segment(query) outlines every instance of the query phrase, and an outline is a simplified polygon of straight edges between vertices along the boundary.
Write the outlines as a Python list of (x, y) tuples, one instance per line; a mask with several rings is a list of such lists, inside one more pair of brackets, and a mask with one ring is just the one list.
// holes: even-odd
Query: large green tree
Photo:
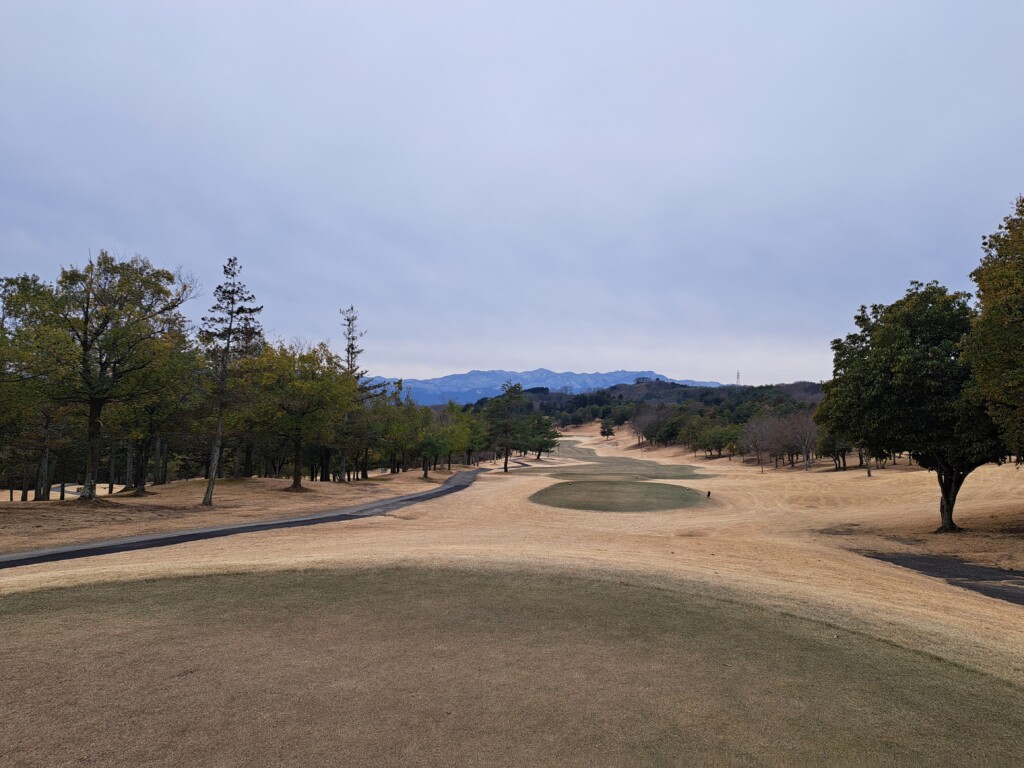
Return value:
[(1024, 447), (1024, 196), (1016, 200), (1013, 213), (1005, 217), (997, 231), (983, 239), (984, 255), (979, 266), (970, 274), (976, 283), (980, 311), (966, 346), (968, 358), (972, 366), (979, 393), (986, 401), (990, 412), (1002, 430), (1008, 446), (1020, 462)]
[(0, 414), (0, 441), (8, 448), (0, 460), (8, 471), (13, 463), (26, 465), (31, 454), (39, 455), (39, 463), (34, 498), (38, 500), (48, 500), (52, 467), (50, 460), (55, 425), (58, 420), (57, 412), (65, 410), (53, 400), (52, 379), (34, 363), (38, 362), (31, 340), (33, 336), (31, 325), (26, 322), (31, 307), (46, 299), (49, 289), (37, 276), (22, 275), (0, 281), (0, 400), (3, 404)]
[(182, 327), (177, 332), (169, 332), (160, 339), (155, 349), (155, 359), (141, 374), (140, 395), (120, 407), (121, 418), (127, 428), (124, 435), (133, 446), (133, 476), (128, 476), (126, 466), (126, 486), (135, 488), (134, 495), (145, 496), (147, 479), (150, 473), (150, 458), (154, 459), (152, 475), (155, 485), (164, 483), (165, 450), (171, 434), (181, 428), (191, 426), (189, 418), (202, 394), (197, 392), (195, 382), (203, 378), (206, 371), (207, 362)]
[(1006, 453), (995, 424), (971, 393), (971, 369), (960, 350), (976, 315), (966, 293), (949, 291), (939, 284), (913, 282), (904, 297), (889, 305), (862, 307), (854, 319), (859, 331), (833, 341), (834, 363), (833, 379), (824, 385), (825, 396), (816, 418), (829, 431), (866, 447), (872, 455), (884, 455), (893, 451), (908, 451), (921, 466), (936, 472), (940, 490), (940, 531), (959, 531), (953, 519), (954, 506), (963, 483), (971, 472), (986, 463), (1002, 461)]
[(334, 439), (342, 425), (344, 413), (352, 409), (357, 397), (355, 382), (342, 374), (342, 360), (323, 343), (312, 346), (297, 344), (268, 345), (260, 357), (246, 363), (258, 371), (261, 396), (262, 420), (267, 430), (287, 440), (292, 446), (292, 490), (301, 491), (304, 448), (309, 446), (328, 444)]
[(180, 327), (179, 307), (193, 295), (193, 280), (156, 267), (140, 255), (121, 261), (105, 251), (82, 267), (64, 268), (53, 285), (24, 280), (14, 286), (7, 306), (19, 319), (12, 341), (20, 353), (20, 363), (31, 376), (46, 380), (56, 401), (81, 404), (87, 411), (87, 444), (85, 479), (80, 498), (93, 499), (98, 469), (103, 409), (111, 403), (131, 401), (147, 391), (152, 383), (142, 374), (160, 356), (160, 338)]

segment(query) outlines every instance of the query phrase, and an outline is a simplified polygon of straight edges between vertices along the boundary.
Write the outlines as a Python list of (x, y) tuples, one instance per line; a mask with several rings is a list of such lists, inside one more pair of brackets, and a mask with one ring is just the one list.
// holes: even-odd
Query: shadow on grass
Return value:
[(949, 584), (971, 590), (993, 598), (1024, 606), (1024, 572), (970, 564), (954, 556), (895, 553), (887, 553), (874, 551), (861, 551), (863, 555), (914, 570), (925, 575), (945, 580)]

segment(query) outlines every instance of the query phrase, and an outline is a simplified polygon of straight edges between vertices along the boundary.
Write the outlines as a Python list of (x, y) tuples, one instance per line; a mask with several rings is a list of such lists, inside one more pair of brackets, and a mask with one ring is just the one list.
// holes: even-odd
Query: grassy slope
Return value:
[(815, 764), (1012, 765), (1024, 761), (1024, 691), (956, 666), (816, 623), (640, 584), (554, 576), (446, 570), (390, 569), (374, 571), (323, 571), (223, 576), (100, 585), (9, 596), (0, 601), (0, 663), (5, 672), (0, 753), (14, 763), (50, 766), (89, 757), (104, 765), (260, 764), (335, 765), (539, 764)]

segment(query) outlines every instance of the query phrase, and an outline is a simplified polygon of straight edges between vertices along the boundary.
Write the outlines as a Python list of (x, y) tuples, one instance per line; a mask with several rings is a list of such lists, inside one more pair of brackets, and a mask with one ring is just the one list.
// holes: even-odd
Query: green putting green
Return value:
[(530, 496), (529, 500), (535, 503), (554, 507), (603, 512), (642, 512), (675, 509), (693, 506), (701, 501), (702, 494), (689, 488), (661, 483), (614, 480), (579, 480), (568, 482), (557, 483)]

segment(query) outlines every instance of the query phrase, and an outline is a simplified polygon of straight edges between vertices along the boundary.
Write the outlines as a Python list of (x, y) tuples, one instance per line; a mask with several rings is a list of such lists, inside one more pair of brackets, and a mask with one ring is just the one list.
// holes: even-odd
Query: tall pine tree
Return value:
[(229, 381), (233, 362), (241, 358), (254, 356), (259, 353), (263, 342), (262, 328), (257, 317), (264, 307), (251, 304), (256, 298), (239, 279), (241, 268), (236, 257), (230, 257), (222, 269), (226, 280), (214, 290), (216, 302), (209, 310), (211, 314), (203, 318), (199, 338), (206, 347), (213, 367), (215, 394), (215, 430), (212, 442), (208, 467), (209, 477), (202, 505), (212, 506), (222, 446), (224, 418), (229, 402)]

